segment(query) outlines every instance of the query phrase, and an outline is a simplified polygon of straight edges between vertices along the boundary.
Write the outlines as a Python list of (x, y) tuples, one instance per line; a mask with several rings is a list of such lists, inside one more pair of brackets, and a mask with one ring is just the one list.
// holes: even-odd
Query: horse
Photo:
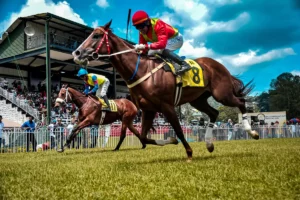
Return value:
[(138, 111), (135, 105), (130, 101), (126, 99), (114, 99), (113, 101), (115, 102), (117, 110), (116, 112), (109, 112), (102, 109), (102, 105), (99, 101), (97, 97), (91, 95), (87, 96), (76, 90), (70, 87), (63, 85), (61, 89), (55, 102), (55, 107), (60, 107), (63, 103), (72, 102), (79, 108), (78, 123), (73, 129), (71, 133), (68, 137), (65, 144), (62, 149), (58, 150), (58, 152), (63, 152), (65, 147), (69, 148), (71, 142), (82, 129), (88, 126), (93, 125), (103, 125), (110, 124), (118, 120), (122, 120), (120, 139), (114, 151), (118, 151), (122, 143), (126, 136), (126, 132), (127, 128), (137, 137), (138, 137), (142, 144), (144, 149), (146, 146), (142, 141), (139, 133), (133, 125), (133, 121), (136, 116)]
[[(89, 61), (105, 59), (109, 58), (112, 65), (124, 80), (129, 88), (130, 94), (136, 106), (142, 110), (142, 132), (141, 138), (144, 143), (162, 146), (168, 144), (178, 144), (177, 139), (173, 138), (169, 140), (153, 140), (146, 137), (148, 130), (151, 128), (156, 112), (162, 112), (173, 128), (177, 136), (181, 141), (186, 150), (188, 162), (192, 160), (192, 150), (185, 138), (177, 116), (175, 111), (175, 107), (183, 104), (188, 103), (199, 111), (206, 113), (209, 117), (210, 121), (206, 130), (205, 138), (207, 150), (212, 153), (214, 149), (212, 130), (218, 116), (219, 112), (208, 104), (207, 99), (212, 96), (218, 102), (226, 106), (233, 107), (238, 107), (243, 115), (243, 124), (245, 129), (250, 136), (255, 139), (259, 139), (258, 133), (254, 130), (252, 130), (247, 119), (245, 100), (245, 96), (250, 93), (254, 86), (252, 81), (246, 84), (237, 78), (231, 75), (229, 71), (220, 63), (213, 59), (206, 57), (198, 58), (193, 60), (203, 68), (203, 73), (204, 87), (183, 87), (181, 91), (181, 95), (179, 99), (177, 97), (177, 103), (174, 103), (176, 95), (178, 97), (176, 90), (176, 76), (172, 73), (162, 69), (161, 64), (165, 62), (161, 59), (153, 59), (146, 56), (141, 56), (134, 50), (134, 46), (114, 34), (110, 28), (112, 20), (103, 26), (95, 28), (85, 41), (72, 53), (75, 63), (82, 65), (88, 65)], [(200, 77), (194, 72), (197, 79)], [(105, 41), (106, 45), (103, 45)]]

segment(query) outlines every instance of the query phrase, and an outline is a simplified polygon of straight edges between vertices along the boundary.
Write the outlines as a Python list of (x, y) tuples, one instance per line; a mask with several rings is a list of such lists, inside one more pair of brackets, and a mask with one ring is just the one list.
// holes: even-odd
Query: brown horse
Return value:
[[(238, 107), (243, 115), (243, 122), (245, 129), (253, 138), (258, 139), (258, 133), (251, 130), (247, 117), (244, 97), (251, 91), (251, 84), (244, 85), (242, 81), (230, 75), (229, 71), (220, 63), (210, 58), (199, 58), (195, 60), (203, 69), (204, 80), (205, 84), (204, 87), (184, 87), (179, 102), (174, 104), (176, 92), (176, 86), (175, 77), (171, 72), (167, 72), (160, 68), (162, 60), (158, 59), (150, 59), (144, 56), (141, 58), (137, 72), (135, 74), (136, 64), (138, 61), (138, 54), (133, 50), (133, 46), (120, 38), (113, 34), (110, 28), (111, 21), (104, 26), (96, 28), (86, 40), (73, 52), (74, 59), (75, 63), (87, 65), (90, 60), (105, 58), (109, 57), (112, 64), (125, 81), (129, 87), (131, 96), (136, 105), (142, 109), (142, 141), (147, 144), (161, 145), (170, 144), (176, 144), (177, 140), (173, 138), (167, 141), (163, 140), (151, 140), (146, 137), (147, 133), (152, 125), (156, 112), (163, 113), (174, 129), (178, 137), (182, 142), (186, 150), (189, 162), (192, 158), (192, 150), (185, 138), (175, 111), (175, 106), (188, 103), (198, 110), (207, 114), (210, 118), (210, 122), (205, 135), (207, 150), (211, 152), (215, 149), (212, 142), (213, 135), (212, 134), (213, 126), (218, 116), (219, 112), (208, 104), (207, 100), (211, 95), (217, 101), (226, 106), (234, 107)], [(106, 41), (106, 45), (102, 44)]]
[[(109, 112), (101, 110), (102, 106), (97, 97), (87, 96), (79, 92), (72, 88), (65, 86), (63, 86), (60, 91), (56, 100), (55, 107), (61, 106), (62, 103), (73, 102), (79, 109), (78, 121), (77, 125), (73, 128), (72, 132), (68, 137), (66, 143), (63, 147), (69, 147), (71, 142), (82, 129), (88, 126), (93, 125), (99, 125), (111, 124), (117, 120), (121, 120), (122, 122), (120, 140), (115, 149), (113, 150), (119, 150), (122, 143), (126, 136), (126, 130), (128, 127), (130, 131), (134, 133), (136, 137), (138, 137), (143, 145), (142, 149), (143, 148), (147, 147), (142, 141), (139, 133), (133, 125), (133, 121), (136, 116), (138, 111), (135, 105), (130, 101), (126, 99), (115, 99), (114, 101), (116, 104), (117, 112)], [(64, 148), (58, 151), (63, 153)]]

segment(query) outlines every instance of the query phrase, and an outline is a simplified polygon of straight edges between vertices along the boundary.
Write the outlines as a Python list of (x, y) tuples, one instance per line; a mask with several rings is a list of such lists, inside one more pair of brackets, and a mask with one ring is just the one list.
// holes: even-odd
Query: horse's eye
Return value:
[(99, 34), (95, 34), (93, 37), (93, 39), (99, 39), (100, 37), (100, 35)]

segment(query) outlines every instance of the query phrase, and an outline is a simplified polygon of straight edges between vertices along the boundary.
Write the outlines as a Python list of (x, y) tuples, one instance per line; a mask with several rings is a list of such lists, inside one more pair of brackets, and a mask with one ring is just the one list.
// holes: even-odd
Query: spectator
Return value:
[(7, 90), (8, 88), (8, 80), (7, 82), (6, 78), (4, 78), (3, 83), (3, 88)]
[(1, 149), (2, 143), (4, 147), (5, 142), (4, 141), (4, 137), (2, 136), (2, 132), (4, 127), (4, 123), (2, 121), (2, 117), (0, 114), (0, 151)]
[(228, 119), (227, 125), (226, 125), (228, 129), (228, 140), (231, 140), (232, 139), (233, 129), (233, 123), (231, 119)]
[[(67, 128), (67, 137), (71, 134), (73, 129), (75, 125), (75, 119), (74, 116), (71, 120), (71, 123), (67, 126), (66, 130)], [(73, 141), (71, 143), (72, 148), (76, 147), (75, 146), (75, 139), (73, 139)]]
[(50, 134), (50, 147), (52, 150), (55, 146), (55, 138), (54, 129), (56, 121), (55, 118), (50, 125), (49, 123), (48, 129)]
[(102, 148), (105, 148), (108, 142), (111, 132), (111, 126), (109, 125), (105, 125), (105, 134), (102, 146)]
[(96, 125), (94, 125), (90, 127), (91, 143), (90, 148), (95, 148), (97, 144), (98, 136), (98, 126)]
[(55, 127), (54, 132), (55, 130), (56, 144), (58, 145), (60, 143), (61, 150), (63, 148), (64, 142), (64, 130), (65, 126), (62, 124), (62, 120), (63, 119), (59, 118), (58, 117), (57, 122), (54, 127)]
[(36, 140), (34, 135), (35, 127), (35, 123), (33, 121), (33, 117), (31, 116), (29, 116), (29, 120), (24, 123), (21, 127), (22, 129), (26, 129), (27, 135), (27, 139), (26, 152), (29, 152), (30, 141), (32, 144), (33, 149), (34, 153), (36, 151), (36, 147), (37, 145)]

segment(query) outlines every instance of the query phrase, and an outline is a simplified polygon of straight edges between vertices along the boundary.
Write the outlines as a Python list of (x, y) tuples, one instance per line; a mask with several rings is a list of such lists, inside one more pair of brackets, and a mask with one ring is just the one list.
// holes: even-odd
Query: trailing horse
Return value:
[[(120, 140), (115, 149), (115, 150), (119, 150), (122, 143), (126, 136), (126, 130), (128, 127), (130, 131), (134, 133), (135, 136), (139, 138), (143, 146), (144, 149), (146, 146), (142, 141), (139, 133), (133, 125), (133, 121), (136, 116), (138, 111), (135, 105), (130, 101), (126, 99), (119, 99), (111, 100), (111, 105), (112, 111), (110, 112), (102, 109), (102, 105), (96, 97), (90, 96), (86, 96), (72, 88), (65, 86), (63, 86), (60, 91), (56, 100), (55, 107), (59, 106), (63, 103), (69, 102), (73, 102), (79, 109), (78, 121), (77, 125), (73, 128), (72, 132), (68, 137), (66, 143), (63, 147), (69, 147), (71, 142), (82, 129), (88, 126), (93, 125), (101, 125), (110, 124), (118, 120), (122, 120)], [(64, 149), (63, 148), (58, 151), (63, 153)]]
[[(113, 34), (110, 28), (111, 21), (104, 26), (96, 28), (90, 35), (73, 53), (74, 61), (81, 65), (87, 65), (90, 60), (106, 58), (110, 58), (111, 63), (125, 81), (129, 89), (131, 96), (137, 107), (142, 109), (142, 133), (141, 138), (144, 143), (156, 145), (175, 144), (178, 142), (174, 137), (169, 140), (158, 140), (148, 139), (146, 136), (152, 125), (156, 112), (162, 112), (174, 129), (178, 137), (182, 142), (186, 150), (189, 162), (192, 158), (192, 150), (185, 138), (175, 111), (175, 106), (189, 103), (198, 110), (207, 114), (210, 118), (210, 122), (206, 130), (205, 138), (208, 151), (212, 152), (214, 150), (212, 130), (215, 122), (218, 116), (219, 112), (208, 104), (207, 100), (211, 95), (217, 101), (226, 106), (234, 107), (238, 107), (243, 115), (243, 124), (248, 134), (255, 139), (259, 138), (258, 133), (251, 129), (247, 117), (244, 97), (250, 92), (252, 88), (250, 83), (244, 85), (242, 81), (230, 75), (229, 71), (220, 63), (210, 58), (199, 58), (188, 61), (201, 67), (193, 68), (185, 74), (192, 76), (188, 79), (193, 80), (194, 84), (187, 84), (183, 87), (176, 83), (179, 77), (170, 72), (163, 70), (164, 62), (160, 59), (150, 59), (144, 56), (140, 57), (134, 50), (133, 46), (120, 38)], [(201, 83), (200, 87), (195, 83)], [(103, 45), (105, 41), (106, 45)]]

